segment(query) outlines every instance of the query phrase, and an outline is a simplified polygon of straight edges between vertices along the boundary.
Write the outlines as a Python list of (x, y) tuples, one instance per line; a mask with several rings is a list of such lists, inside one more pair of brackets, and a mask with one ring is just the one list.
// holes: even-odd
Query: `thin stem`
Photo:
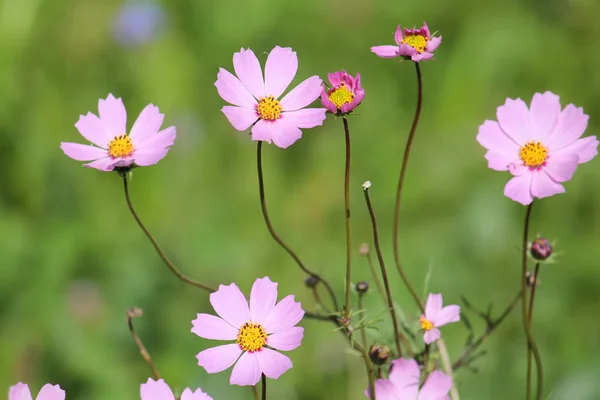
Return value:
[[(523, 237), (521, 283), (521, 291), (522, 317), (524, 329), (527, 337), (528, 347), (527, 352), (533, 352), (536, 364), (537, 374), (537, 381), (536, 400), (542, 400), (543, 392), (543, 373), (541, 357), (536, 343), (532, 333), (528, 315), (527, 302), (527, 258), (528, 238), (530, 219), (533, 202), (527, 206), (525, 217)], [(530, 399), (531, 383), (531, 365), (529, 365), (526, 383), (526, 399)]]
[(160, 247), (157, 242), (144, 225), (135, 210), (131, 201), (128, 186), (127, 176), (125, 172), (121, 174), (123, 180), (125, 197), (130, 211), (140, 228), (150, 241), (161, 259), (175, 276), (184, 282), (212, 293), (217, 290), (203, 283), (191, 279), (178, 270), (174, 264), (169, 259)]
[(302, 271), (308, 275), (313, 276), (318, 280), (324, 284), (331, 297), (335, 309), (339, 311), (339, 307), (336, 296), (328, 282), (315, 273), (309, 270), (303, 263), (297, 255), (279, 236), (275, 231), (270, 220), (266, 206), (264, 185), (262, 167), (262, 141), (257, 141), (257, 166), (259, 186), (260, 200), (262, 212), (266, 225), (273, 239), (291, 256)]
[(436, 345), (439, 351), (440, 357), (442, 363), (442, 367), (444, 371), (452, 380), (452, 385), (450, 389), (450, 398), (453, 400), (460, 400), (459, 392), (455, 385), (454, 376), (452, 368), (452, 364), (446, 347), (444, 339), (441, 338), (436, 341)]
[(345, 173), (344, 188), (345, 210), (346, 246), (347, 244), (346, 255), (346, 276), (345, 299), (345, 316), (350, 316), (350, 299), (351, 291), (350, 287), (351, 283), (351, 256), (352, 252), (351, 243), (350, 205), (350, 198), (349, 194), (351, 157), (350, 139), (350, 135), (347, 118), (343, 117), (343, 121), (345, 136)]
[(515, 297), (507, 307), (500, 317), (493, 321), (487, 321), (487, 325), (485, 330), (480, 337), (464, 350), (460, 357), (452, 364), (452, 369), (455, 370), (468, 364), (472, 353), (483, 344), (483, 343), (491, 334), (506, 318), (512, 311), (521, 299), (521, 291), (519, 291)]
[(266, 400), (267, 398), (267, 388), (266, 377), (264, 373), (262, 375), (262, 400)]
[(369, 251), (364, 255), (366, 256), (373, 279), (376, 285), (377, 289), (381, 296), (385, 304), (387, 302), (386, 297), (385, 291), (383, 287), (383, 285), (375, 268), (375, 266), (370, 251)]
[(394, 332), (394, 336), (398, 357), (402, 357), (402, 352), (400, 344), (400, 337), (402, 334), (398, 327), (398, 323), (390, 288), (386, 269), (379, 242), (379, 238), (377, 222), (370, 198), (368, 188), (363, 190), (366, 203), (370, 216), (372, 224), (374, 245), (379, 263), (386, 293), (387, 304), (389, 309), (393, 325)]
[[(366, 328), (362, 326), (361, 331), (361, 335), (362, 345), (364, 349), (369, 349), (368, 345), (366, 332)], [(361, 293), (358, 298), (358, 306), (359, 310), (364, 310), (364, 305), (363, 296)]]
[[(535, 269), (532, 283), (530, 296), (529, 301), (528, 322), (531, 329), (533, 315), (534, 299), (536, 291), (537, 283), (540, 267), (540, 263), (535, 264)], [(528, 350), (527, 357), (527, 382), (531, 382), (532, 364), (532, 352)]]
[(252, 388), (254, 400), (259, 400), (259, 396), (257, 386), (255, 385), (256, 386), (252, 386)]
[(422, 102), (422, 79), (420, 67), (418, 62), (413, 62), (416, 68), (417, 78), (417, 104), (414, 117), (404, 153), (399, 179), (397, 189), (395, 206), (393, 230), (393, 250), (395, 263), (398, 271), (404, 283), (409, 290), (412, 296), (422, 312), (424, 312), (423, 304), (414, 288), (409, 281), (401, 264), (399, 256), (398, 242), (399, 230), (399, 220), (403, 185), (410, 152), (418, 123), (420, 115)]
[(137, 317), (141, 317), (143, 313), (140, 308), (134, 307), (126, 312), (127, 323), (131, 334), (140, 352), (146, 363), (150, 368), (155, 380), (159, 380), (161, 378), (151, 358), (149, 353), (143, 344), (143, 343), (135, 331), (132, 320)]

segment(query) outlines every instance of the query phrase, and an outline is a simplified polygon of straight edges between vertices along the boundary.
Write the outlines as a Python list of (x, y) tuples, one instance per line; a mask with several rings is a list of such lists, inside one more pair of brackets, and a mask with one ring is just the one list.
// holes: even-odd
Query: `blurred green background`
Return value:
[[(45, 382), (59, 383), (75, 399), (134, 399), (150, 373), (129, 335), (124, 311), (136, 305), (146, 312), (135, 324), (162, 375), (173, 388), (201, 387), (217, 400), (251, 398), (250, 389), (228, 386), (229, 371), (210, 376), (196, 364), (195, 354), (215, 343), (189, 333), (196, 312), (212, 312), (206, 294), (179, 281), (166, 270), (128, 212), (118, 175), (86, 169), (59, 150), (60, 141), (85, 142), (73, 126), (80, 114), (97, 111), (97, 100), (111, 92), (125, 100), (130, 126), (146, 103), (155, 103), (166, 116), (165, 125), (177, 125), (178, 137), (168, 156), (156, 166), (135, 170), (131, 195), (140, 215), (173, 260), (186, 274), (214, 285), (234, 281), (246, 292), (257, 277), (268, 275), (279, 284), (281, 297), (293, 292), (308, 311), (315, 307), (296, 264), (270, 239), (260, 214), (255, 166), (255, 144), (228, 124), (220, 109), (224, 104), (213, 86), (219, 66), (232, 70), (232, 54), (243, 46), (252, 48), (263, 62), (274, 45), (291, 46), (300, 56), (296, 84), (308, 76), (343, 69), (361, 74), (367, 98), (350, 121), (353, 151), (352, 194), (355, 280), (369, 279), (368, 266), (358, 254), (359, 243), (372, 240), (360, 184), (369, 178), (396, 300), (410, 319), (419, 315), (392, 267), (391, 232), (395, 186), (417, 93), (413, 65), (380, 59), (368, 51), (371, 45), (392, 44), (396, 24), (420, 26), (424, 19), (444, 36), (435, 60), (422, 63), (424, 82), (423, 111), (407, 175), (401, 233), (401, 256), (409, 276), (421, 293), (428, 269), (432, 268), (429, 290), (443, 293), (445, 303), (460, 303), (461, 294), (483, 310), (491, 301), (497, 314), (518, 291), (521, 231), (525, 208), (502, 195), (509, 174), (490, 171), (475, 137), (479, 125), (508, 97), (530, 100), (534, 92), (552, 91), (560, 95), (563, 105), (573, 102), (591, 115), (587, 135), (597, 134), (600, 109), (600, 3), (593, 0), (418, 1), (305, 0), (300, 2), (267, 0), (175, 1), (154, 4), (83, 0), (1, 0), (0, 13), (0, 389), (24, 380), (37, 391)], [(534, 209), (531, 231), (557, 240), (561, 263), (543, 268), (534, 325), (545, 368), (546, 390), (553, 399), (600, 399), (600, 285), (598, 220), (600, 216), (599, 160), (580, 166), (573, 180), (565, 184), (568, 193), (543, 200)], [(343, 131), (341, 121), (329, 117), (322, 127), (304, 131), (304, 138), (285, 151), (270, 145), (264, 150), (268, 204), (275, 227), (308, 264), (332, 282), (341, 298), (344, 284), (345, 244), (343, 213)], [(362, 399), (366, 381), (360, 359), (348, 353), (346, 341), (327, 324), (306, 320), (304, 345), (289, 354), (296, 366), (269, 386), (272, 399)], [(455, 380), (463, 399), (523, 399), (526, 350), (519, 313), (514, 313), (483, 346), (488, 354), (473, 364), (479, 371), (459, 370)], [(460, 323), (442, 330), (453, 360), (459, 355), (469, 332)], [(385, 309), (375, 290), (367, 296), (368, 316), (375, 317)], [(368, 331), (371, 341), (384, 342), (390, 330), (387, 319), (378, 332)], [(478, 333), (484, 323), (467, 313)]]

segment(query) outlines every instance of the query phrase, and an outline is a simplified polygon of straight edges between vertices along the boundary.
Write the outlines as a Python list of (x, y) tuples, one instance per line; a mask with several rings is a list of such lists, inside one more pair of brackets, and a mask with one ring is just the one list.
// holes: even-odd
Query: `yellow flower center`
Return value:
[(432, 330), (434, 327), (433, 323), (424, 317), (422, 317), (424, 316), (420, 317), (420, 321), (422, 329), (426, 331)]
[(108, 150), (109, 154), (112, 158), (126, 157), (132, 154), (134, 149), (130, 137), (124, 134), (117, 136), (111, 140), (108, 146)]
[(412, 47), (417, 50), (418, 53), (421, 53), (425, 51), (427, 43), (427, 38), (422, 35), (408, 35), (403, 38), (402, 43), (402, 44), (406, 44)]
[(519, 157), (523, 162), (525, 166), (532, 168), (538, 168), (544, 165), (548, 157), (548, 150), (541, 142), (537, 141), (531, 141), (520, 147)]
[(266, 97), (259, 100), (257, 107), (257, 111), (258, 115), (261, 119), (269, 121), (273, 121), (279, 118), (281, 114), (282, 108), (279, 101), (271, 95)]
[(254, 352), (262, 350), (267, 340), (267, 334), (262, 325), (253, 323), (246, 323), (240, 328), (236, 342), (240, 347), (243, 351)]
[(341, 109), (342, 105), (347, 104), (352, 102), (354, 98), (354, 94), (350, 91), (343, 81), (340, 86), (332, 90), (328, 95), (330, 100), (336, 107), (339, 111)]

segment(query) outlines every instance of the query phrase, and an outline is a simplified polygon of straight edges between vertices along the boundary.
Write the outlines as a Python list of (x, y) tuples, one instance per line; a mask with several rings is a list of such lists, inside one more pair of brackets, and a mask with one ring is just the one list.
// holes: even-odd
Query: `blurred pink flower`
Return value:
[(198, 314), (193, 323), (192, 332), (203, 338), (218, 340), (233, 340), (237, 342), (203, 350), (197, 355), (198, 363), (209, 373), (220, 372), (235, 364), (230, 379), (231, 384), (243, 386), (257, 384), (263, 372), (270, 379), (276, 379), (293, 366), (291, 360), (283, 354), (273, 350), (290, 351), (300, 346), (303, 336), (303, 328), (295, 326), (304, 315), (300, 302), (295, 302), (293, 295), (289, 295), (276, 304), (277, 296), (277, 284), (266, 277), (254, 281), (250, 296), (250, 306), (242, 293), (236, 285), (220, 285), (219, 289), (210, 295), (210, 301), (219, 317), (207, 314)]
[(341, 115), (352, 112), (363, 100), (365, 93), (360, 81), (360, 74), (357, 74), (355, 78), (343, 71), (339, 72), (329, 73), (328, 77), (331, 87), (328, 91), (324, 84), (321, 95), (322, 105), (328, 109), (331, 113)]
[(106, 99), (100, 99), (98, 104), (99, 117), (89, 111), (87, 115), (81, 115), (75, 126), (83, 137), (94, 145), (88, 145), (66, 142), (61, 142), (61, 148), (66, 155), (78, 161), (93, 161), (83, 166), (105, 171), (111, 171), (116, 167), (146, 166), (155, 164), (166, 155), (176, 136), (176, 130), (173, 125), (159, 132), (164, 116), (155, 105), (150, 104), (145, 107), (133, 125), (128, 136), (126, 132), (126, 111), (121, 99), (109, 94)]
[(577, 108), (571, 103), (561, 111), (560, 97), (550, 92), (534, 94), (529, 110), (524, 100), (519, 99), (515, 100), (508, 98), (503, 106), (498, 107), (497, 112), (498, 122), (487, 120), (479, 128), (477, 140), (487, 151), (485, 157), (488, 161), (488, 167), (498, 171), (510, 171), (514, 177), (505, 185), (504, 195), (524, 205), (530, 204), (534, 197), (542, 198), (565, 192), (561, 183), (571, 179), (578, 165), (591, 160), (597, 153), (598, 141), (594, 135), (580, 139), (587, 126), (588, 116), (584, 114), (582, 108)]
[(424, 338), (425, 343), (429, 344), (440, 338), (440, 332), (438, 328), (452, 322), (456, 322), (460, 320), (460, 306), (456, 305), (450, 305), (442, 308), (442, 295), (429, 293), (425, 308), (425, 314), (420, 317), (421, 328), (425, 331)]
[[(45, 384), (41, 389), (38, 395), (37, 394), (36, 400), (65, 400), (65, 391), (63, 390), (57, 385)], [(27, 384), (26, 384), (20, 382), (15, 385), (9, 388), (8, 400), (32, 400), (32, 396), (29, 388)]]
[[(149, 378), (147, 382), (140, 385), (140, 394), (141, 400), (175, 400), (175, 396), (169, 386), (161, 379), (155, 381)], [(200, 389), (193, 392), (188, 388), (186, 388), (181, 395), (180, 400), (214, 400), (209, 396)]]
[(259, 61), (251, 49), (242, 49), (233, 56), (234, 69), (237, 77), (221, 67), (215, 85), (220, 96), (226, 101), (235, 106), (223, 106), (222, 111), (236, 130), (244, 131), (252, 125), (252, 140), (271, 141), (278, 147), (287, 148), (302, 136), (301, 128), (310, 128), (323, 124), (326, 110), (322, 108), (304, 108), (318, 98), (321, 93), (321, 79), (317, 76), (309, 77), (293, 89), (279, 101), (278, 99), (290, 84), (297, 71), (298, 61), (296, 53), (290, 48), (282, 48), (277, 46), (270, 52), (265, 65), (264, 81)]
[(442, 37), (432, 37), (426, 23), (419, 29), (404, 29), (404, 36), (400, 25), (399, 25), (394, 36), (397, 46), (389, 45), (373, 46), (370, 50), (380, 57), (385, 58), (392, 58), (400, 56), (411, 59), (415, 62), (429, 59), (433, 57), (433, 52), (438, 48), (442, 41)]
[[(412, 359), (398, 359), (393, 361), (389, 379), (380, 379), (375, 382), (375, 393), (377, 400), (449, 400), (448, 393), (452, 385), (452, 379), (445, 374), (439, 371), (434, 371), (430, 373), (427, 379), (421, 388), (419, 388), (420, 380), (420, 372), (419, 367), (416, 361)], [(369, 390), (364, 392), (369, 397)]]

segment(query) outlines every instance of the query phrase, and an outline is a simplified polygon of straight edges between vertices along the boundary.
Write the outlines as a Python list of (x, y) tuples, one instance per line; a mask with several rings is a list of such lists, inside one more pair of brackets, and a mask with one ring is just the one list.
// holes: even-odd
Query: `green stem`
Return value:
[(344, 188), (345, 210), (346, 245), (347, 246), (346, 253), (346, 276), (345, 299), (345, 316), (349, 318), (350, 312), (351, 278), (351, 256), (352, 252), (351, 241), (350, 206), (349, 188), (351, 159), (350, 144), (350, 136), (347, 118), (343, 117), (344, 130), (345, 134), (345, 173)]
[[(529, 301), (528, 322), (531, 329), (533, 315), (534, 299), (536, 291), (537, 283), (540, 267), (540, 263), (536, 263), (535, 269), (532, 283), (530, 296)], [(532, 352), (528, 350), (527, 357), (527, 382), (531, 382), (532, 364)], [(530, 346), (527, 347), (530, 348)]]
[(376, 285), (377, 289), (381, 296), (385, 304), (387, 302), (387, 298), (386, 295), (385, 290), (375, 268), (375, 266), (370, 252), (371, 251), (367, 252), (365, 256), (366, 256), (373, 279)]
[(266, 377), (264, 373), (262, 375), (262, 400), (266, 400), (267, 398), (267, 388)]

